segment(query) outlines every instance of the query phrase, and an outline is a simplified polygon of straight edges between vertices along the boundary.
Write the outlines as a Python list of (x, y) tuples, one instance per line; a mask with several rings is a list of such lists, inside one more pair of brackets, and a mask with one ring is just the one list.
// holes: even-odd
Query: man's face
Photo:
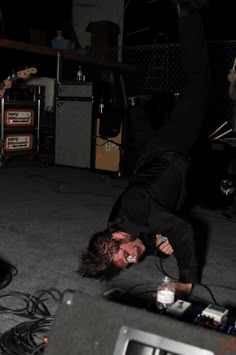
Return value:
[(113, 236), (113, 239), (120, 241), (120, 247), (118, 251), (119, 252), (114, 253), (112, 258), (114, 263), (118, 268), (123, 269), (130, 265), (131, 264), (138, 263), (145, 251), (145, 247), (141, 240), (138, 238), (133, 239), (135, 240), (129, 241), (130, 234), (123, 232), (114, 232), (112, 236)]

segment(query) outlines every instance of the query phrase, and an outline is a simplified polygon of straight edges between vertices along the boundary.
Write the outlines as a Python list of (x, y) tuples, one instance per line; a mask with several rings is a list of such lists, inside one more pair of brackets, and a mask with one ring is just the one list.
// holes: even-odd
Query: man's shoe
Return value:
[(201, 11), (210, 10), (210, 6), (208, 0), (171, 0), (175, 5), (181, 9), (186, 9), (189, 11)]
[[(196, 9), (200, 9), (200, 10), (204, 8), (209, 8), (210, 6), (208, 0), (193, 0), (192, 2), (196, 4), (194, 5), (198, 8)], [(191, 3), (191, 0), (190, 1)]]

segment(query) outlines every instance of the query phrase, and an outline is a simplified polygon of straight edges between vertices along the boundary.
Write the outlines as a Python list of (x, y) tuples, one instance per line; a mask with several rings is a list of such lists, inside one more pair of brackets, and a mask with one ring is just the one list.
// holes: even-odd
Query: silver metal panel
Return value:
[(73, 101), (57, 100), (56, 105), (56, 118), (55, 141), (55, 163), (57, 164), (77, 167), (86, 168), (91, 168), (91, 151), (92, 129), (92, 107), (93, 103), (90, 101)]
[(93, 84), (91, 83), (76, 83), (70, 84), (65, 83), (61, 83), (57, 85), (57, 96), (61, 98), (65, 97), (78, 98), (91, 99), (93, 94)]
[[(135, 342), (138, 346), (139, 352), (141, 355), (141, 350), (143, 350), (142, 354), (148, 355), (148, 354), (152, 355), (153, 354), (157, 355), (165, 353), (167, 355), (215, 355), (212, 351), (177, 341), (164, 337), (148, 332), (127, 326), (122, 326), (119, 333), (114, 350), (113, 355), (119, 355), (134, 354)], [(132, 351), (128, 351), (129, 345), (133, 346)]]

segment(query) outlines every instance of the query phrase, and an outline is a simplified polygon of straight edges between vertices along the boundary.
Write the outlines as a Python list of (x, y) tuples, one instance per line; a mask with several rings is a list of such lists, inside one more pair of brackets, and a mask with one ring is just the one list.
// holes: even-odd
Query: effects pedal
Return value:
[(184, 316), (192, 310), (192, 305), (190, 302), (184, 301), (180, 299), (173, 304), (169, 307), (167, 309), (166, 313), (178, 318), (182, 318)]
[(201, 314), (204, 317), (210, 318), (214, 320), (215, 322), (222, 323), (226, 321), (227, 319), (228, 313), (228, 309), (218, 306), (210, 304), (210, 305), (203, 310)]
[(211, 304), (210, 304), (199, 314), (195, 320), (195, 323), (197, 323), (209, 328), (219, 329), (220, 330), (224, 330), (226, 326), (228, 319), (228, 309), (227, 309), (223, 307)]

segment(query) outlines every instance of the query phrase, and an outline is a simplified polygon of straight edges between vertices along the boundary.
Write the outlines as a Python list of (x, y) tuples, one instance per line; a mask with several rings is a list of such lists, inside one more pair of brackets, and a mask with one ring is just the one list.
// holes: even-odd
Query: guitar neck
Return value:
[[(18, 79), (27, 79), (31, 74), (35, 74), (37, 73), (37, 69), (33, 67), (23, 70), (19, 71), (16, 74), (14, 73), (6, 79), (4, 80), (10, 80), (12, 82), (16, 81)], [(6, 89), (5, 88), (5, 84), (3, 80), (1, 83), (0, 81), (0, 90)]]

